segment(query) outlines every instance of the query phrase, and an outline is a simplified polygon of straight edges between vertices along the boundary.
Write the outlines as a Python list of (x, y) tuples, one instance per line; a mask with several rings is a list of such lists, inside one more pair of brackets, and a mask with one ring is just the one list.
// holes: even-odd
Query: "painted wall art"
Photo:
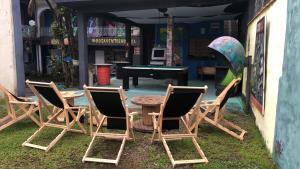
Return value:
[(256, 32), (255, 46), (255, 50), (252, 70), (251, 87), (251, 104), (256, 107), (256, 109), (260, 111), (263, 115), (264, 113), (264, 106), (265, 94), (265, 90), (266, 82), (265, 84), (266, 74), (266, 23), (266, 17), (262, 17), (257, 23)]

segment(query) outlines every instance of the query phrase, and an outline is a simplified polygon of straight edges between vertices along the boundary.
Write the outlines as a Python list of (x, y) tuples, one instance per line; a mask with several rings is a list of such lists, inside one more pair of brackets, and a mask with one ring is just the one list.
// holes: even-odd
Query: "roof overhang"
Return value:
[[(144, 24), (149, 24), (166, 23), (166, 14), (169, 16), (173, 16), (175, 23), (192, 23), (205, 21), (212, 20), (225, 20), (234, 19), (245, 11), (249, 0), (111, 0), (107, 1), (97, 0), (56, 0), (57, 4), (67, 6), (85, 13), (90, 14), (100, 14), (107, 13), (112, 16), (118, 17), (122, 19), (132, 21), (133, 23)], [(163, 13), (159, 12), (158, 8), (167, 8), (167, 12)]]

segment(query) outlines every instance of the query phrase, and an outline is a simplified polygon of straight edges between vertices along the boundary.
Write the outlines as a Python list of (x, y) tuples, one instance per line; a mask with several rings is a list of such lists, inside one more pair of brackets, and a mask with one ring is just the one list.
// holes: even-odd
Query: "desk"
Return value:
[(142, 107), (142, 119), (138, 120), (134, 122), (134, 129), (144, 132), (151, 132), (153, 131), (153, 127), (152, 116), (148, 115), (148, 113), (152, 113), (154, 112), (159, 113), (160, 111), (160, 106), (163, 102), (164, 100), (164, 96), (154, 95), (146, 95), (144, 96), (134, 96), (131, 100), (132, 103), (137, 105), (141, 105)]
[(177, 80), (177, 84), (181, 86), (187, 86), (188, 84), (188, 69), (187, 67), (177, 66), (167, 67), (169, 66), (125, 66), (127, 67), (123, 67), (123, 87), (125, 90), (129, 89), (129, 77), (133, 77), (133, 86), (137, 86), (138, 84), (138, 77), (145, 77), (157, 79), (175, 79)]

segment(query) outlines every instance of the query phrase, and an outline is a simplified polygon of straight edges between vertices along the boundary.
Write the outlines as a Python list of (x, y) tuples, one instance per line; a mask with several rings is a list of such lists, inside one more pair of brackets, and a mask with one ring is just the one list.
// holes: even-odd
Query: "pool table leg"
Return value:
[(188, 75), (186, 74), (182, 74), (178, 76), (180, 77), (177, 78), (177, 85), (180, 86), (188, 86)]
[(123, 84), (123, 89), (126, 90), (130, 89), (129, 88), (129, 77), (127, 75), (123, 75), (123, 82), (122, 86)]
[(133, 81), (132, 82), (134, 87), (138, 86), (138, 76), (133, 76)]

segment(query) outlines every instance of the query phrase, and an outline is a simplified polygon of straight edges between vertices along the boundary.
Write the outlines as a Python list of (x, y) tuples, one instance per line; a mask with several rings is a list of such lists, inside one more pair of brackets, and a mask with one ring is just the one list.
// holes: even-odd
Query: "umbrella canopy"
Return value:
[(224, 56), (229, 62), (231, 71), (233, 72), (235, 76), (240, 76), (242, 73), (245, 62), (245, 52), (244, 48), (240, 42), (234, 38), (229, 36), (224, 36), (220, 37), (211, 42), (208, 47), (218, 52)]

